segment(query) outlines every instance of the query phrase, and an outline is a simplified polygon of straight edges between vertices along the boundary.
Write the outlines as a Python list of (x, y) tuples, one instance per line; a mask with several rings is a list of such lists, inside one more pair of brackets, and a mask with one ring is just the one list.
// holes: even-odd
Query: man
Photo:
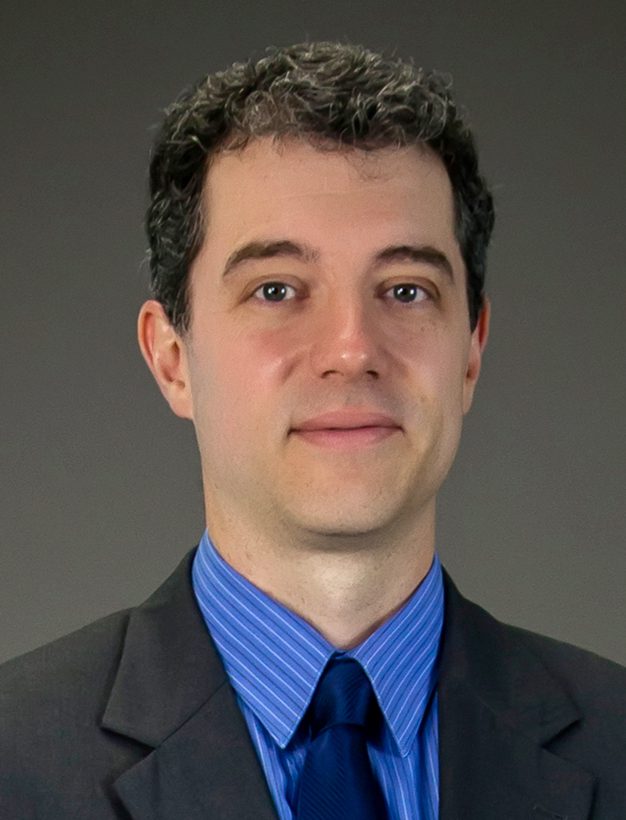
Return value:
[(493, 223), (492, 199), (479, 172), (473, 140), (441, 79), (358, 47), (320, 43), (288, 47), (206, 78), (170, 108), (152, 158), (149, 227), (153, 297), (142, 306), (138, 326), (141, 351), (173, 413), (194, 422), (201, 458), (208, 531), (167, 582), (143, 606), (115, 614), (4, 666), (0, 674), (0, 816), (4, 818), (428, 818), (492, 820), (504, 818), (621, 818), (626, 816), (626, 673), (618, 666), (578, 649), (499, 623), (459, 594), (436, 557), (435, 500), (457, 450), (463, 416), (470, 408), (489, 328), (489, 305), (483, 293), (486, 249)]

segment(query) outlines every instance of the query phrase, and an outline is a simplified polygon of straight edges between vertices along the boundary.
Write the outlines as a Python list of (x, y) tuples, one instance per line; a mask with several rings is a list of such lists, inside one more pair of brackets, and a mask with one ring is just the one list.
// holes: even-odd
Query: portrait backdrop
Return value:
[(2, 342), (0, 346), (1, 500), (0, 660), (28, 650), (113, 610), (142, 602), (198, 540), (204, 527), (200, 473), (192, 425), (170, 414), (139, 354), (135, 339), (136, 313), (148, 291), (143, 228), (150, 145), (163, 108), (190, 82), (270, 46), (318, 38), (358, 42), (452, 74), (458, 101), (468, 110), (497, 206), (496, 230), (488, 261), (487, 288), (493, 304), (492, 331), (473, 410), (467, 420), (460, 453), (440, 499), (437, 549), (461, 590), (501, 619), (566, 640), (626, 664), (625, 526), (626, 310), (625, 166), (624, 162), (626, 9), (621, 2), (542, 2), (378, 0), (301, 2), (108, 0), (41, 2), (3, 3), (0, 20), (2, 74), (0, 291), (2, 295)]

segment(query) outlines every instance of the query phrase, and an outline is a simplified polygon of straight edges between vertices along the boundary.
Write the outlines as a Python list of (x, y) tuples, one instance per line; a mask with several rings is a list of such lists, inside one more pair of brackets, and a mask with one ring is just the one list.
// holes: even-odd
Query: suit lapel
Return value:
[(125, 644), (109, 700), (101, 724), (102, 728), (139, 741), (151, 750), (141, 761), (120, 775), (114, 783), (114, 790), (134, 820), (205, 820), (210, 817), (232, 820), (253, 817), (263, 820), (277, 820), (272, 800), (244, 720), (219, 658), (196, 605), (191, 586), (190, 575), (193, 553), (189, 553), (170, 578), (140, 607), (131, 614)]
[(593, 778), (588, 772), (550, 752), (546, 747), (552, 739), (581, 720), (577, 707), (535, 654), (527, 648), (519, 632), (498, 622), (481, 609), (462, 598), (446, 574), (446, 617), (440, 669), (439, 705), (440, 820), (551, 820), (588, 820), (592, 800)]

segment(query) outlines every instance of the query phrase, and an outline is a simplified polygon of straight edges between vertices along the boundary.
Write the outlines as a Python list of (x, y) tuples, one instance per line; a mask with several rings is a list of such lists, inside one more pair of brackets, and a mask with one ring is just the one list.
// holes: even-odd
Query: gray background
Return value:
[(579, 644), (626, 664), (624, 481), (626, 393), (624, 316), (626, 304), (624, 261), (625, 16), (622, 2), (372, 2), (131, 2), (3, 3), (0, 15), (2, 76), (0, 289), (2, 313), (0, 354), (1, 492), (0, 659), (25, 651), (114, 609), (142, 601), (196, 542), (203, 527), (199, 470), (192, 427), (170, 415), (138, 354), (134, 336), (135, 315), (146, 290), (143, 225), (148, 150), (160, 110), (188, 83), (266, 46), (310, 38), (347, 39), (415, 58), (416, 63), (453, 73), (459, 100), (469, 109), (487, 172), (497, 195), (498, 222), (489, 265), (489, 288), (494, 304), (493, 329), (482, 381), (457, 462), (441, 499), (438, 549), (461, 589), (501, 618)]

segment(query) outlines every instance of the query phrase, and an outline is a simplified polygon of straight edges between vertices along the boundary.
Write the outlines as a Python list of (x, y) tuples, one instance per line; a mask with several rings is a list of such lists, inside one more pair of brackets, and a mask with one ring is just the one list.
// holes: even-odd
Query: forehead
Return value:
[(209, 167), (203, 193), (203, 205), (206, 228), (205, 241), (211, 243), (214, 252), (228, 252), (233, 242), (258, 238), (307, 238), (314, 244), (330, 248), (335, 241), (343, 246), (396, 240), (454, 241), (454, 209), (451, 185), (444, 164), (430, 149), (420, 146), (366, 150), (351, 148), (335, 149), (319, 148), (301, 140), (276, 141), (270, 138), (252, 140), (244, 149), (219, 153)]

